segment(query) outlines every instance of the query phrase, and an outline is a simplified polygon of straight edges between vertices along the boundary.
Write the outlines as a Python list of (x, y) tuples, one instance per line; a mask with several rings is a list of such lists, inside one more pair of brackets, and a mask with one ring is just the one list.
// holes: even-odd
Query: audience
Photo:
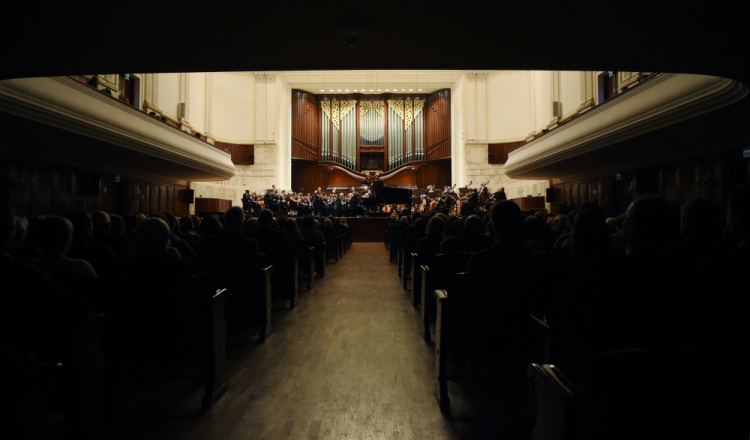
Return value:
[[(515, 202), (496, 202), (486, 214), (461, 217), (414, 215), (396, 217), (387, 229), (394, 256), (399, 245), (443, 275), (464, 272), (462, 288), (475, 289), (473, 300), (482, 306), (483, 330), (502, 328), (515, 336), (515, 346), (504, 340), (504, 350), (520, 350), (519, 344), (530, 344), (521, 323), (530, 314), (547, 319), (554, 334), (549, 358), (575, 381), (589, 358), (603, 351), (650, 347), (704, 346), (745, 349), (744, 315), (750, 307), (750, 184), (741, 185), (730, 193), (725, 222), (717, 205), (706, 199), (692, 199), (679, 208), (655, 197), (638, 198), (619, 216), (607, 217), (602, 206), (585, 203), (564, 214), (549, 218), (540, 213), (524, 217)], [(266, 264), (273, 264), (272, 281), (276, 299), (288, 299), (293, 275), (282, 269), (307, 246), (323, 251), (326, 243), (336, 243), (347, 226), (344, 219), (329, 218), (316, 226), (313, 216), (276, 218), (269, 209), (248, 220), (240, 207), (231, 208), (221, 216), (195, 217), (161, 213), (150, 216), (77, 211), (62, 217), (49, 215), (26, 218), (2, 204), (0, 274), (9, 286), (24, 286), (22, 295), (6, 292), (0, 312), (0, 340), (6, 353), (33, 352), (40, 361), (71, 360), (74, 336), (94, 314), (94, 308), (107, 308), (112, 322), (124, 325), (111, 343), (142, 342), (154, 331), (176, 332), (188, 325), (188, 320), (169, 320), (172, 327), (147, 327), (134, 330), (145, 303), (164, 314), (180, 313), (195, 320), (202, 293), (220, 287), (243, 291), (249, 272)], [(112, 301), (99, 301), (72, 288), (77, 281), (97, 278), (112, 284)], [(315, 270), (322, 277), (324, 262), (315, 257)], [(203, 338), (193, 331), (191, 338)]]

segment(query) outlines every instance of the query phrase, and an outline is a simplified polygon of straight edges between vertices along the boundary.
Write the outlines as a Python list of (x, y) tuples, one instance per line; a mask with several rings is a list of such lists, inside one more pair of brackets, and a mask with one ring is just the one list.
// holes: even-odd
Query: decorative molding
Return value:
[(361, 173), (354, 171), (342, 166), (337, 164), (327, 163), (320, 163), (317, 165), (322, 167), (330, 174), (337, 172), (342, 173), (358, 181), (363, 182), (368, 181), (365, 175)]
[(484, 145), (508, 143), (518, 142), (526, 140), (528, 136), (526, 137), (507, 138), (501, 139), (490, 139), (479, 141), (475, 140), (467, 141), (464, 144), (468, 146), (480, 145)]
[(488, 71), (467, 71), (465, 74), (468, 79), (473, 79), (471, 80), (478, 79), (486, 79), (488, 75)]
[(405, 121), (404, 130), (408, 130), (409, 129), (414, 118), (414, 114), (412, 100), (408, 99), (404, 101), (404, 117)]
[(259, 81), (271, 82), (275, 81), (277, 74), (276, 72), (254, 72), (255, 80), (261, 82)]
[[(601, 159), (608, 146), (687, 119), (724, 107), (745, 97), (748, 93), (748, 88), (739, 82), (729, 79), (701, 75), (679, 74), (662, 74), (642, 84), (616, 99), (609, 100), (588, 111), (552, 132), (510, 153), (505, 170), (510, 177), (527, 179), (546, 178), (565, 178), (587, 172), (593, 165), (585, 160), (596, 151), (596, 168), (608, 166)], [(653, 151), (648, 158), (630, 158), (627, 151), (618, 150), (612, 158), (622, 165), (632, 160), (651, 160), (659, 154)]]
[(404, 119), (404, 101), (402, 100), (388, 100), (388, 104), (389, 108), (393, 110), (402, 119)]
[(185, 119), (181, 117), (179, 121), (180, 125), (180, 129), (185, 132), (189, 134), (193, 134), (194, 132), (192, 125)]
[(585, 101), (579, 105), (579, 106), (576, 110), (577, 113), (582, 113), (592, 108), (596, 105), (594, 100), (595, 99), (591, 98)]
[(143, 104), (143, 111), (148, 114), (150, 110), (154, 112), (158, 115), (160, 116), (163, 112), (157, 104), (147, 99), (144, 99)]

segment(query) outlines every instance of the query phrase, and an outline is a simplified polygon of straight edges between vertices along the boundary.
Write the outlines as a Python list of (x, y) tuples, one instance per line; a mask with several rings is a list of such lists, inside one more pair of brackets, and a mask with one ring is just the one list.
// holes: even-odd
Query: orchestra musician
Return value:
[(424, 213), (428, 208), (428, 203), (427, 194), (423, 194), (419, 197), (421, 197), (421, 201), (419, 203), (418, 207), (416, 207), (416, 210), (421, 213)]
[(298, 212), (299, 202), (298, 194), (294, 192), (290, 192), (289, 197), (288, 204), (289, 202), (289, 212), (288, 210), (289, 215), (297, 215)]
[(275, 189), (271, 188), (273, 189), (268, 189), (264, 197), (264, 203), (265, 207), (274, 212), (278, 212), (279, 210), (278, 204), (276, 202), (274, 194)]
[(467, 196), (466, 201), (462, 204), (461, 209), (461, 215), (465, 216), (473, 214), (477, 211), (479, 204), (479, 200), (478, 191), (470, 188), (467, 184), (466, 188), (467, 190)]
[(498, 201), (507, 200), (507, 196), (505, 192), (504, 187), (501, 187), (495, 194), (495, 200)]
[(250, 204), (251, 198), (250, 191), (246, 189), (243, 195), (242, 196), (242, 204), (243, 210), (246, 214), (249, 212), (251, 208)]
[(324, 200), (325, 194), (320, 187), (314, 192), (313, 198), (313, 202), (314, 216), (318, 217), (323, 215), (325, 208), (325, 204)]
[(345, 206), (345, 202), (343, 192), (336, 194), (336, 199), (334, 203), (335, 215), (335, 216), (339, 217), (344, 215)]
[(243, 195), (243, 208), (247, 213), (251, 210), (257, 213), (262, 209), (260, 204), (258, 202), (259, 196), (254, 190), (251, 195), (248, 189)]
[(299, 195), (298, 216), (302, 216), (309, 215), (313, 212), (312, 209), (312, 205), (309, 194), (304, 196), (301, 192)]

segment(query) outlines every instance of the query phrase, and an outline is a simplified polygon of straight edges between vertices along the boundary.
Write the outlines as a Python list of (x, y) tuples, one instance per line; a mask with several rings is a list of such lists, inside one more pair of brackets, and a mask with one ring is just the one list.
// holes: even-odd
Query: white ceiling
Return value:
[(431, 93), (438, 90), (449, 88), (463, 75), (464, 71), (446, 70), (352, 70), (350, 71), (288, 71), (279, 73), (292, 88), (299, 89), (315, 94), (324, 94), (370, 93), (374, 94), (394, 92), (401, 93)]

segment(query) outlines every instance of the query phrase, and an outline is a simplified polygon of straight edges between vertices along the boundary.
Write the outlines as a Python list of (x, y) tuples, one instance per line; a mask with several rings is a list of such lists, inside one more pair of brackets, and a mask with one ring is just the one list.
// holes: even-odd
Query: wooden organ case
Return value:
[(451, 185), (451, 113), (450, 90), (443, 90), (430, 94), (355, 94), (317, 95), (300, 90), (292, 90), (292, 190), (308, 192), (319, 187), (358, 186), (378, 180), (389, 186), (402, 186)]

